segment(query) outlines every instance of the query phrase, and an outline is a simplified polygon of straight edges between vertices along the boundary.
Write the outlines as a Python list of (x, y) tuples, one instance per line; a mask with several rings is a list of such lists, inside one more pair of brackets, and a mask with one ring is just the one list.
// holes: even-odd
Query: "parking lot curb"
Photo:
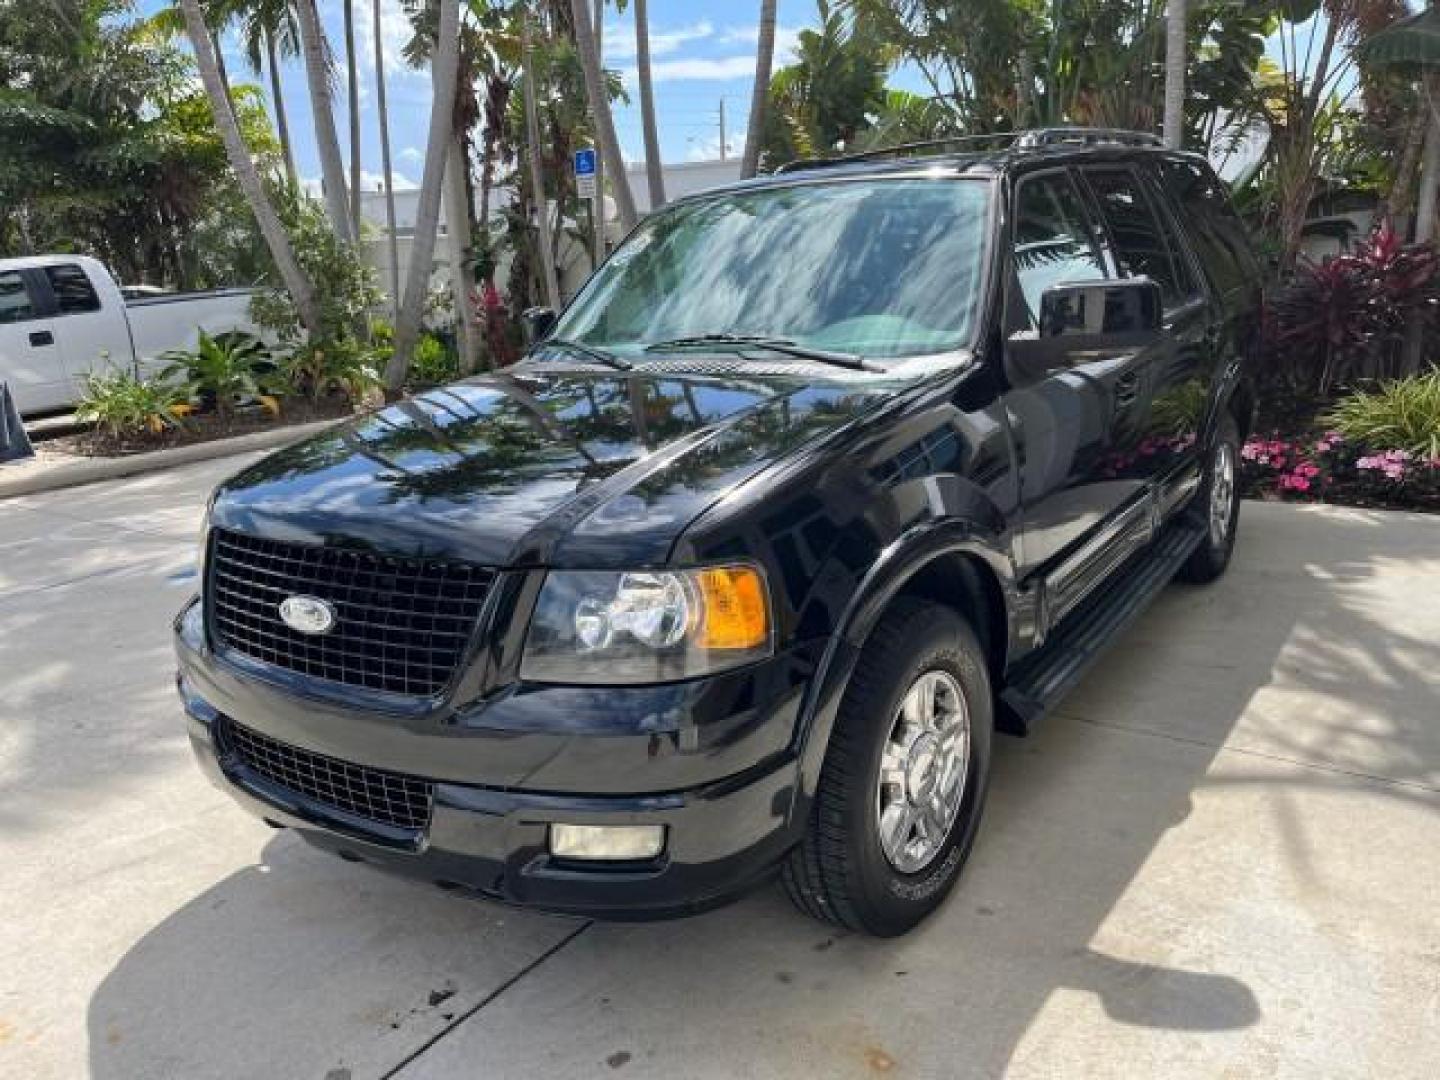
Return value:
[(287, 445), (334, 425), (337, 421), (332, 419), (284, 427), (179, 447), (112, 458), (92, 458), (41, 469), (11, 478), (6, 478), (4, 468), (0, 466), (0, 500), (41, 493), (164, 470), (209, 460)]

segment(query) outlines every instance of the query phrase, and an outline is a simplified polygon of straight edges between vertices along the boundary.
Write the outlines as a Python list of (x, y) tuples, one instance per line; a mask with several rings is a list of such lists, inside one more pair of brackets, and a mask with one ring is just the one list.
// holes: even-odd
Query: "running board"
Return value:
[(1206, 535), (1205, 528), (1184, 515), (1166, 528), (1160, 537), (1114, 574), (1114, 582), (1087, 599), (1055, 628), (1044, 645), (1017, 664), (1000, 695), (1000, 730), (1025, 735), (1075, 684), (1106, 647), (1130, 625), (1169, 582)]

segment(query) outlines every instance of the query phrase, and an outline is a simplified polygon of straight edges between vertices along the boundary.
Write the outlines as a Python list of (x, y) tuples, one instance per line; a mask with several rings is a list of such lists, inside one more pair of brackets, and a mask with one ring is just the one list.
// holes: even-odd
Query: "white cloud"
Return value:
[[(652, 26), (649, 38), (651, 57), (662, 57), (673, 53), (689, 43), (709, 39), (715, 32), (714, 25), (705, 19), (690, 26), (658, 31)], [(605, 61), (634, 59), (636, 52), (636, 36), (633, 22), (628, 20), (612, 25), (607, 24), (602, 43)]]
[[(393, 81), (422, 79), (428, 82), (428, 70), (413, 69), (406, 64), (402, 51), (413, 35), (413, 28), (397, 0), (384, 0), (381, 13), (380, 28), (383, 45), (387, 85)], [(362, 72), (361, 85), (368, 84), (373, 77), (373, 60), (375, 44), (375, 28), (370, 4), (361, 3), (355, 6), (355, 20), (358, 49)]]
[[(774, 45), (774, 66), (779, 67), (793, 62), (796, 58), (799, 42), (799, 37), (804, 27), (777, 26)], [(729, 27), (718, 34), (716, 40), (721, 44), (758, 46), (759, 29), (757, 24), (746, 27)]]
[(408, 146), (398, 152), (396, 159), (402, 162), (407, 162), (416, 165), (423, 165), (425, 154), (421, 149), (413, 146)]
[[(653, 82), (680, 81), (723, 81), (753, 77), (755, 69), (755, 58), (753, 53), (735, 56), (712, 58), (680, 58), (655, 62), (651, 66)], [(621, 74), (627, 87), (638, 86), (636, 72), (633, 66), (623, 70)]]
[[(383, 191), (383, 174), (370, 171), (362, 168), (360, 173), (362, 192), (378, 192)], [(412, 190), (419, 187), (418, 182), (399, 171), (392, 170), (394, 189), (398, 191)]]
[[(686, 155), (686, 161), (715, 161), (720, 158), (719, 147), (720, 142), (718, 132), (708, 137), (698, 137), (688, 140)], [(743, 154), (747, 131), (743, 129), (737, 131), (726, 131), (726, 158), (738, 158)]]

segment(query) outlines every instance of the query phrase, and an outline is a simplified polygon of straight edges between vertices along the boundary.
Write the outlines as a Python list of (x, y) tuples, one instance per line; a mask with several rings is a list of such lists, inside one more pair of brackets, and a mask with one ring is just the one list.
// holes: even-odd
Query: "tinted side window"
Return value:
[(1253, 282), (1260, 276), (1260, 269), (1250, 244), (1248, 231), (1231, 204), (1225, 187), (1210, 168), (1191, 162), (1165, 161), (1161, 163), (1161, 175), (1166, 188), (1174, 202), (1183, 209), (1188, 236), (1216, 290), (1222, 293)]
[(1127, 169), (1105, 170), (1086, 170), (1085, 175), (1094, 193), (1112, 238), (1117, 260), (1125, 276), (1148, 276), (1160, 286), (1165, 308), (1174, 307), (1198, 293), (1176, 244), (1167, 237), (1160, 220), (1134, 173)]
[(34, 318), (36, 314), (35, 306), (20, 273), (16, 271), (0, 272), (0, 324), (19, 322)]
[(96, 311), (100, 309), (100, 301), (84, 271), (77, 265), (60, 265), (46, 268), (45, 272), (55, 294), (60, 315)]
[[(1093, 281), (1107, 277), (1104, 265), (1091, 237), (1082, 201), (1070, 177), (1062, 172), (1034, 177), (1022, 181), (1017, 194), (1014, 221), (1014, 264), (1019, 293), (1028, 310), (1028, 325), (1037, 326), (1041, 295), (1050, 286), (1066, 282)], [(1025, 312), (1011, 311), (1011, 326), (1023, 325)]]

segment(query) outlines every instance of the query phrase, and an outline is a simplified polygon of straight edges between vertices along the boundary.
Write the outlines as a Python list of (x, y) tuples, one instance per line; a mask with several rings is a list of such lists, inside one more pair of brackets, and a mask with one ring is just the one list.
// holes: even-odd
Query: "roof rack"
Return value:
[(805, 158), (786, 163), (774, 170), (779, 174), (860, 162), (922, 156), (931, 153), (995, 150), (1010, 148), (1027, 148), (1064, 144), (1087, 145), (1117, 145), (1155, 147), (1164, 146), (1163, 141), (1152, 133), (1112, 128), (1070, 127), (1063, 126), (999, 133), (961, 136), (908, 143), (830, 158)]

